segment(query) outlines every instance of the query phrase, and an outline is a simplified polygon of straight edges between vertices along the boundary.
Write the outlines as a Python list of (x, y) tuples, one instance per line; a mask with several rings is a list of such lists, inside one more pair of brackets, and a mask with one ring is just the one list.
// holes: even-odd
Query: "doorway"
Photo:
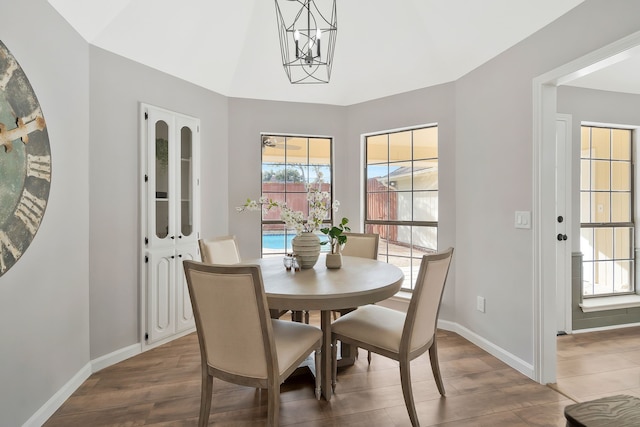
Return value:
[(573, 80), (580, 76), (602, 69), (629, 56), (629, 52), (634, 48), (640, 46), (640, 31), (535, 78), (533, 82), (533, 94), (534, 192), (534, 280), (534, 379), (543, 384), (552, 383), (556, 381), (556, 336), (557, 330), (556, 295), (557, 262), (556, 255), (557, 233), (555, 174), (551, 173), (556, 163), (556, 113), (557, 87)]

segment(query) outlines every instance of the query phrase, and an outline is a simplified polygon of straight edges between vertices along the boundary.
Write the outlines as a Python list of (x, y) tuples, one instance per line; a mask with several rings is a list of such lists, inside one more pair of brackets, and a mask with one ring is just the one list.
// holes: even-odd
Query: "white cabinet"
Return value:
[(141, 200), (141, 223), (143, 250), (141, 273), (141, 317), (143, 347), (155, 346), (192, 331), (195, 326), (182, 263), (183, 259), (200, 260), (197, 241), (200, 235), (199, 138), (199, 123), (198, 119), (145, 104), (141, 104), (141, 161), (142, 177)]

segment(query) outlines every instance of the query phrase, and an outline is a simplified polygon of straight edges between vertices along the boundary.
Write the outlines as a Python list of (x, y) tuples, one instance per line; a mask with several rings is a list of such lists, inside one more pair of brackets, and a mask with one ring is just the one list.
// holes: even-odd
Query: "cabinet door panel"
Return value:
[(151, 343), (175, 334), (175, 262), (173, 249), (166, 250), (152, 251), (148, 253), (149, 260), (148, 264), (148, 273), (147, 308), (148, 317), (147, 322), (147, 332), (148, 336), (147, 343)]
[(195, 243), (189, 245), (182, 245), (177, 248), (178, 258), (177, 257), (176, 274), (176, 326), (177, 332), (181, 332), (188, 329), (195, 327), (193, 312), (182, 261), (187, 260), (193, 260), (200, 261), (200, 257), (198, 254), (198, 247)]

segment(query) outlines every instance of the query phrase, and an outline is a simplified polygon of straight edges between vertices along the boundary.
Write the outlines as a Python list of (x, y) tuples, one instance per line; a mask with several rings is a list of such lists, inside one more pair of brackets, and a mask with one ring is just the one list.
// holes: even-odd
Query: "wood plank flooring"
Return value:
[[(640, 328), (632, 328), (611, 332), (574, 335), (559, 338), (558, 384), (549, 387), (538, 384), (454, 333), (438, 331), (440, 361), (447, 397), (441, 398), (435, 385), (426, 353), (412, 363), (413, 386), (418, 415), (422, 426), (470, 427), (485, 426), (565, 426), (564, 407), (574, 402), (617, 393), (622, 390), (640, 397)], [(192, 334), (93, 374), (46, 423), (46, 427), (65, 426), (197, 426), (200, 388), (200, 364), (197, 337)], [(397, 362), (373, 354), (371, 366), (361, 354), (355, 365), (340, 370), (335, 394), (330, 402), (315, 400), (311, 375), (299, 375), (282, 384), (280, 422), (282, 426), (361, 426), (365, 427), (411, 426), (403, 401)], [(241, 387), (215, 380), (210, 424), (220, 426), (266, 426), (266, 392), (251, 388)], [(318, 316), (312, 316), (312, 323), (318, 322)]]

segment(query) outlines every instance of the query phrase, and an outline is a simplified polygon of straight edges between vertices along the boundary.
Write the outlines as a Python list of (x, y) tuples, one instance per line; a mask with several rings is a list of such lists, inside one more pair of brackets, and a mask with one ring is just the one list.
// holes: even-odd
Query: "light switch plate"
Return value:
[(528, 229), (532, 228), (531, 227), (531, 212), (529, 211), (516, 211), (515, 214), (515, 228)]

